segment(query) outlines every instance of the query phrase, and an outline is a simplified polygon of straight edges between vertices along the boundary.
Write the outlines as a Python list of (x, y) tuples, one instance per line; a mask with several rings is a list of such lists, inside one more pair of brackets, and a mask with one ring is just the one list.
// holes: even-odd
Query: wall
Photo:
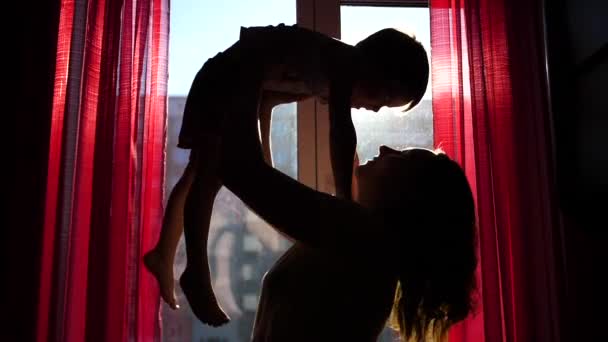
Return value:
[(565, 278), (566, 282), (564, 341), (587, 341), (608, 340), (608, 333), (605, 328), (608, 282), (605, 275), (608, 258), (608, 224), (605, 216), (608, 209), (608, 25), (608, 2), (604, 0), (566, 0), (546, 1), (547, 43), (551, 101), (554, 123), (558, 185), (563, 222)]
[(38, 298), (40, 249), (43, 215), (43, 208), (47, 168), (47, 158), (52, 100), (52, 90), (59, 10), (59, 1), (42, 1), (34, 3), (27, 1), (15, 1), (6, 4), (10, 7), (2, 9), (6, 16), (19, 17), (18, 21), (5, 21), (9, 27), (4, 33), (3, 48), (4, 64), (3, 68), (5, 100), (3, 104), (3, 135), (9, 138), (4, 140), (3, 165), (8, 166), (8, 176), (5, 169), (3, 175), (5, 181), (2, 192), (9, 207), (4, 207), (2, 224), (4, 248), (0, 248), (3, 254), (2, 278), (5, 282), (2, 293), (3, 314), (6, 318), (1, 321), (7, 326), (0, 330), (0, 341), (30, 341), (34, 339)]

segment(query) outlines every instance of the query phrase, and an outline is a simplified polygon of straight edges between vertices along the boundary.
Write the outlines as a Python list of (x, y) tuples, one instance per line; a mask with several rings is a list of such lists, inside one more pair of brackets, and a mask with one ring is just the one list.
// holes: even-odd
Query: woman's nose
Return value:
[(399, 152), (385, 145), (381, 145), (379, 149), (379, 151), (380, 155), (391, 154), (397, 153)]

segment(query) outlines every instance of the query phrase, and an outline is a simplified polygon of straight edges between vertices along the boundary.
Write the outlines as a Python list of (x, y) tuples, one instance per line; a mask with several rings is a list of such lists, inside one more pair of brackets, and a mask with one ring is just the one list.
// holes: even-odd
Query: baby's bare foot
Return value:
[(171, 262), (167, 261), (161, 257), (161, 255), (154, 249), (145, 254), (143, 260), (145, 266), (154, 276), (159, 284), (161, 297), (174, 310), (179, 308), (174, 292), (174, 287), (173, 266)]
[(220, 326), (230, 321), (230, 319), (218, 303), (212, 288), (209, 276), (209, 271), (195, 271), (187, 266), (180, 278), (180, 285), (184, 294), (187, 299), (192, 311), (199, 320), (204, 323), (215, 327)]

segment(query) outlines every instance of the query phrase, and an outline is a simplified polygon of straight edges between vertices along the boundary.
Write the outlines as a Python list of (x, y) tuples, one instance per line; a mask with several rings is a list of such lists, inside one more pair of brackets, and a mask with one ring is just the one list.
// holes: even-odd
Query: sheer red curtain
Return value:
[(160, 228), (162, 210), (167, 96), (166, 92), (169, 9), (169, 0), (62, 0), (58, 36), (54, 93), (49, 151), (45, 215), (43, 234), (37, 333), (37, 341), (150, 341), (159, 339), (159, 298), (153, 278), (143, 269), (141, 261), (142, 253), (150, 248)]
[(559, 304), (560, 234), (556, 216), (552, 164), (551, 125), (545, 92), (541, 1), (508, 0), (430, 0), (431, 20), (432, 74), (435, 142), (463, 166), (474, 191), (478, 212), (480, 266), (479, 270), (477, 314), (454, 328), (450, 335), (450, 342), (463, 341), (559, 341)]

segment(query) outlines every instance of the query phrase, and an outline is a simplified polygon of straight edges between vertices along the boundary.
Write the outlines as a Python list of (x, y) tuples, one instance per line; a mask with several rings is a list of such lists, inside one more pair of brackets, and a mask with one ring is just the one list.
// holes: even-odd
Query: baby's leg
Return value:
[(219, 138), (214, 141), (210, 139), (204, 142), (197, 151), (194, 181), (187, 196), (184, 208), (184, 231), (186, 242), (187, 266), (180, 278), (180, 284), (193, 312), (201, 322), (214, 326), (218, 326), (228, 322), (229, 318), (221, 308), (216, 299), (211, 285), (209, 265), (207, 255), (207, 247), (209, 228), (214, 200), (221, 186), (218, 170), (219, 166)]
[(171, 191), (164, 214), (159, 240), (155, 247), (144, 255), (144, 265), (155, 277), (159, 283), (161, 298), (174, 309), (178, 308), (174, 292), (174, 286), (173, 265), (177, 247), (183, 228), (183, 210), (186, 197), (194, 179), (195, 166), (193, 161), (195, 152), (191, 152), (191, 158), (183, 174)]

